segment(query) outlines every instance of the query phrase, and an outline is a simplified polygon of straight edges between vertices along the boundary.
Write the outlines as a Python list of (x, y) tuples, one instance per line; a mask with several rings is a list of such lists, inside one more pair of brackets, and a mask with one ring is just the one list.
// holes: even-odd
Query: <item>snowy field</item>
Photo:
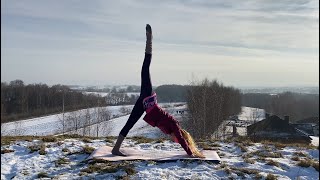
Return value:
[[(108, 162), (93, 162), (89, 163), (85, 161), (89, 154), (84, 152), (85, 146), (95, 149), (104, 145), (113, 146), (115, 139), (110, 140), (102, 139), (89, 140), (79, 139), (61, 139), (56, 142), (42, 142), (41, 138), (30, 141), (17, 141), (8, 145), (2, 145), (0, 150), (8, 149), (14, 151), (5, 154), (1, 154), (1, 179), (12, 179), (16, 180), (29, 179), (38, 179), (38, 177), (48, 177), (47, 179), (141, 179), (149, 180), (150, 179), (170, 179), (174, 180), (187, 179), (264, 179), (273, 175), (278, 179), (307, 179), (312, 180), (319, 179), (319, 175), (315, 167), (319, 167), (319, 150), (302, 147), (279, 147), (271, 145), (257, 143), (253, 144), (239, 144), (231, 142), (227, 142), (217, 141), (213, 143), (207, 141), (207, 146), (213, 147), (218, 153), (222, 160), (221, 164), (215, 164), (203, 161), (185, 161), (181, 160), (174, 162), (137, 161), (112, 163)], [(167, 140), (160, 142), (139, 143), (133, 139), (127, 138), (124, 142), (122, 147), (133, 147), (138, 149), (150, 150), (160, 154), (162, 150), (179, 150), (183, 151), (179, 144)], [(40, 146), (43, 144), (45, 154), (39, 155), (40, 151), (31, 152), (30, 149), (36, 145)], [(308, 167), (304, 167), (297, 165), (301, 161), (312, 162)], [(243, 145), (247, 145), (244, 150)]]
[[(20, 140), (7, 143), (1, 145), (1, 179), (12, 179), (16, 180), (25, 179), (41, 179), (38, 177), (44, 177), (43, 179), (153, 179), (170, 179), (174, 180), (187, 179), (267, 179), (274, 176), (278, 179), (319, 179), (319, 160), (319, 149), (307, 146), (303, 147), (297, 146), (282, 146), (274, 144), (249, 143), (245, 141), (232, 142), (219, 140), (215, 141), (206, 140), (198, 143), (200, 149), (204, 147), (213, 149), (217, 151), (221, 159), (221, 164), (214, 164), (209, 162), (201, 161), (180, 160), (175, 162), (164, 162), (144, 161), (122, 162), (113, 163), (109, 162), (95, 162), (87, 163), (86, 159), (94, 149), (98, 148), (105, 145), (113, 146), (115, 142), (115, 138), (109, 136), (117, 136), (129, 117), (121, 111), (122, 106), (112, 106), (107, 108), (115, 118), (98, 125), (107, 128), (99, 135), (104, 137), (90, 139), (86, 138), (59, 138), (54, 142), (50, 142), (44, 141), (41, 137), (30, 140)], [(161, 150), (183, 150), (180, 145), (169, 140), (169, 137), (162, 135), (159, 130), (146, 124), (141, 118), (129, 133), (122, 146), (123, 147), (132, 147), (139, 149), (154, 151), (155, 153), (161, 153)], [(59, 134), (61, 130), (59, 118), (61, 114), (31, 119), (21, 121), (18, 125), (14, 123), (8, 123), (3, 126), (1, 130), (1, 134), (16, 135), (46, 135)], [(161, 104), (167, 111), (175, 116), (179, 120), (184, 119), (175, 111), (185, 109), (187, 105), (180, 103), (174, 104)], [(247, 119), (255, 112), (262, 112), (247, 107), (243, 107), (243, 112), (238, 116)], [(132, 139), (133, 136), (142, 136), (154, 139), (147, 142), (140, 142), (136, 139)], [(313, 137), (313, 143), (319, 144), (319, 137)], [(91, 114), (94, 114), (95, 108), (89, 109)], [(83, 113), (87, 110), (80, 110), (79, 114)], [(160, 137), (165, 139), (161, 141), (157, 140)], [(133, 106), (126, 106), (130, 110)], [(93, 130), (97, 125), (92, 125)], [(17, 127), (21, 129), (15, 131)], [(104, 138), (108, 136), (111, 138)]]
[[(4, 136), (11, 135), (9, 136), (24, 135), (34, 135), (38, 136), (51, 135), (61, 134), (63, 129), (62, 125), (63, 113), (59, 114), (29, 119), (21, 121), (2, 124), (1, 129), (1, 135)], [(122, 109), (125, 108), (130, 113), (134, 105), (127, 105), (125, 106), (112, 106), (104, 107), (104, 109), (111, 113), (111, 120), (102, 122), (98, 124), (95, 124), (90, 127), (91, 131), (91, 136), (95, 136), (95, 131), (96, 125), (100, 126), (99, 128), (103, 127), (99, 136), (108, 136), (106, 135), (117, 136), (121, 129), (125, 124), (129, 117), (128, 113), (122, 112)], [(142, 134), (148, 137), (153, 136), (146, 133), (151, 128), (156, 132), (161, 132), (156, 129), (151, 127), (144, 121), (141, 119), (144, 117), (144, 113), (130, 132), (129, 136), (137, 134)], [(170, 113), (180, 120), (180, 115), (176, 113), (176, 110), (185, 109), (186, 104), (178, 103), (160, 103), (159, 105), (164, 108)], [(78, 116), (82, 121), (85, 117), (87, 112), (86, 108), (81, 110), (72, 112), (65, 113), (63, 117), (66, 117), (74, 115)], [(91, 117), (93, 118), (96, 116), (97, 108), (90, 108), (89, 111)], [(80, 134), (84, 130), (81, 128), (76, 131), (78, 132), (72, 131), (67, 133), (76, 133)]]

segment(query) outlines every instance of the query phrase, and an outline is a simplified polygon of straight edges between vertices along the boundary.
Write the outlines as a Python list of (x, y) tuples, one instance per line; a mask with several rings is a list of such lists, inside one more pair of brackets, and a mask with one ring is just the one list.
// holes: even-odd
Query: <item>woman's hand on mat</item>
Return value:
[(111, 151), (113, 155), (122, 156), (128, 156), (124, 154), (119, 150), (116, 150), (114, 149)]

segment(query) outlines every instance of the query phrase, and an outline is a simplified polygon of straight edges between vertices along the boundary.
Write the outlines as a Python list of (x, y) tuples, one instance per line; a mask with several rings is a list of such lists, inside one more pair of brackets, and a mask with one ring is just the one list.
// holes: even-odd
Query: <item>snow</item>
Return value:
[(309, 136), (312, 138), (312, 142), (311, 143), (315, 146), (319, 146), (319, 137), (315, 136)]
[(242, 107), (241, 112), (238, 116), (239, 120), (248, 121), (258, 121), (264, 119), (265, 119), (265, 110), (263, 109), (248, 107)]
[[(255, 179), (257, 175), (253, 174), (243, 173), (238, 169), (256, 170), (263, 179), (270, 173), (274, 175), (279, 179), (319, 179), (319, 172), (315, 170), (312, 166), (306, 168), (298, 166), (296, 161), (292, 160), (296, 152), (301, 152), (307, 156), (298, 158), (303, 159), (309, 159), (315, 162), (319, 163), (319, 149), (310, 149), (302, 147), (290, 146), (279, 149), (272, 145), (257, 143), (246, 145), (247, 151), (243, 153), (237, 143), (218, 140), (214, 143), (219, 145), (216, 150), (220, 156), (222, 163), (218, 164), (202, 161), (185, 161), (181, 160), (174, 162), (162, 162), (144, 161), (130, 162), (132, 167), (136, 173), (129, 175), (129, 179), (171, 179), (175, 180), (184, 179)], [(95, 172), (86, 174), (80, 171), (91, 166), (85, 161), (89, 154), (80, 153), (85, 145), (96, 148), (106, 145), (110, 146), (114, 146), (115, 138), (110, 142), (103, 138), (98, 138), (89, 142), (84, 142), (81, 138), (63, 139), (58, 142), (42, 142), (41, 137), (32, 141), (26, 141), (20, 140), (13, 142), (9, 145), (1, 145), (1, 150), (6, 149), (10, 149), (15, 151), (9, 153), (1, 154), (1, 179), (11, 179), (15, 180), (26, 179), (37, 179), (40, 172), (46, 172), (50, 178), (59, 179), (119, 179), (128, 175), (121, 167), (115, 173), (103, 173)], [(136, 123), (124, 141), (121, 147), (133, 147), (137, 149), (150, 150), (183, 150), (180, 145), (169, 140), (169, 137), (163, 136), (159, 130), (146, 124), (142, 119), (144, 115), (142, 115), (141, 119)], [(1, 130), (1, 134), (9, 134), (20, 133), (20, 135), (31, 135), (40, 134), (47, 135), (60, 133), (59, 126), (59, 114), (25, 120), (18, 123), (8, 123), (3, 126), (5, 130)], [(118, 116), (100, 125), (111, 128), (106, 133), (100, 136), (117, 136), (130, 115), (120, 113), (121, 106), (113, 106), (107, 108), (111, 113)], [(168, 139), (162, 142), (138, 143), (129, 137), (132, 136), (144, 136), (152, 138), (166, 137)], [(185, 104), (181, 106), (177, 104), (161, 104), (161, 106), (166, 107), (168, 112), (172, 113), (178, 120), (182, 120), (182, 116), (174, 111), (186, 108)], [(283, 157), (277, 158), (267, 157), (262, 161), (257, 155), (253, 155), (256, 151), (277, 152), (281, 153)], [(43, 143), (46, 145), (45, 151), (48, 153), (42, 156), (37, 152), (30, 153), (29, 147), (35, 145), (39, 145)], [(241, 117), (245, 117), (250, 115), (250, 107), (245, 107)], [(252, 154), (253, 164), (245, 162), (244, 156)], [(65, 158), (70, 161), (65, 164), (60, 165), (55, 163), (61, 158)], [(272, 160), (279, 163), (279, 167), (266, 164), (267, 160)], [(319, 137), (312, 137), (314, 142), (319, 144)], [(19, 127), (19, 131), (14, 131), (15, 127)], [(89, 111), (94, 113), (94, 107)], [(69, 151), (71, 152), (63, 152), (63, 149)], [(132, 106), (126, 106), (126, 108), (132, 108)], [(80, 114), (86, 110), (81, 110)]]
[[(104, 92), (82, 92), (85, 94), (89, 94), (98, 95), (102, 97), (104, 97), (108, 95), (110, 93)], [(141, 94), (137, 92), (128, 92), (126, 93), (130, 98), (132, 94), (134, 96), (138, 96)]]

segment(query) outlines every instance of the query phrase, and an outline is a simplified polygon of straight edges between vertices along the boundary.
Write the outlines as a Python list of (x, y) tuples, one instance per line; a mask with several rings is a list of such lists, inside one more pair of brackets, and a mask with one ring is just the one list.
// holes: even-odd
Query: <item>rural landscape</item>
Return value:
[(80, 1), (74, 0), (58, 1), (48, 0), (1, 0), (1, 180), (93, 180), (236, 180), (241, 179), (264, 180), (319, 180), (319, 0), (292, 0), (288, 1), (266, 0), (245, 0), (241, 1), (227, 0), (121, 0), (117, 1), (105, 0)]
[[(90, 154), (96, 149), (102, 146), (113, 146), (120, 131), (126, 122), (133, 107), (131, 99), (138, 98), (135, 86), (115, 87), (109, 90), (98, 88), (78, 88), (62, 86), (56, 86), (34, 85), (46, 88), (48, 93), (59, 87), (64, 88), (66, 94), (54, 98), (57, 102), (56, 112), (49, 115), (37, 115), (40, 117), (27, 117), (23, 120), (11, 119), (1, 125), (2, 179), (35, 179), (39, 178), (58, 179), (170, 179), (230, 179), (318, 179), (319, 169), (319, 120), (316, 115), (318, 108), (314, 109), (315, 116), (303, 119), (304, 115), (287, 109), (283, 114), (290, 118), (286, 128), (279, 125), (286, 120), (284, 115), (275, 115), (264, 103), (257, 107), (241, 104), (235, 114), (231, 113), (221, 117), (221, 122), (209, 122), (203, 119), (209, 132), (201, 131), (205, 128), (198, 126), (198, 134), (190, 129), (200, 149), (216, 150), (222, 161), (218, 164), (201, 160), (179, 160), (175, 162), (139, 161), (112, 162), (86, 161)], [(141, 119), (135, 125), (124, 142), (123, 147), (132, 147), (143, 150), (151, 150), (160, 153), (161, 150), (174, 150), (181, 149), (180, 145), (171, 141), (169, 136), (162, 134), (160, 130), (149, 125)], [(173, 99), (176, 89), (191, 88), (177, 85), (156, 86), (156, 92), (167, 99), (158, 103), (169, 112), (175, 116), (184, 127), (188, 127), (191, 111), (186, 97), (190, 89), (178, 99)], [(301, 109), (314, 106), (318, 103), (318, 95), (299, 93), (279, 93), (277, 98), (267, 103), (276, 104), (280, 114), (280, 109), (286, 109), (277, 103), (271, 103), (281, 97), (281, 102), (287, 106), (286, 100), (292, 102), (292, 98), (284, 98), (288, 96), (297, 96), (294, 100), (299, 103), (292, 103), (292, 109)], [(268, 93), (242, 93), (238, 90), (241, 95), (241, 102), (258, 103), (252, 101), (260, 101), (258, 97), (264, 98), (263, 102), (267, 102)], [(77, 98), (92, 100), (92, 105), (86, 104), (87, 108), (78, 106)], [(3, 84), (3, 93), (6, 88), (18, 86), (17, 80), (7, 85)], [(197, 88), (201, 88), (209, 90), (215, 86), (208, 86), (202, 82)], [(208, 119), (219, 119), (215, 114), (206, 113)], [(26, 90), (28, 86), (23, 86), (20, 81), (20, 92)], [(14, 96), (19, 97), (18, 91), (9, 90), (8, 92), (17, 92)], [(213, 104), (217, 109), (221, 103)], [(42, 99), (49, 99), (44, 93)], [(39, 108), (33, 112), (42, 112)], [(3, 108), (10, 104), (3, 103)], [(269, 98), (273, 98), (277, 95), (273, 94)], [(76, 101), (76, 107), (71, 103)], [(252, 130), (253, 125), (258, 127)], [(297, 107), (300, 103), (304, 106)], [(18, 107), (24, 107), (21, 103)], [(47, 111), (52, 112), (48, 107)], [(216, 83), (216, 88), (220, 87)]]

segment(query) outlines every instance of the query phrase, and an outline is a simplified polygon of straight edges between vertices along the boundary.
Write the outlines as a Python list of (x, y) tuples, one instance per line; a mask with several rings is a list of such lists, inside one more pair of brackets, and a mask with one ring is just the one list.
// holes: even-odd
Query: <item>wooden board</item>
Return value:
[(134, 160), (143, 160), (164, 161), (174, 161), (184, 159), (199, 159), (207, 161), (211, 161), (216, 163), (220, 163), (220, 158), (216, 152), (217, 151), (209, 150), (204, 150), (201, 152), (205, 155), (206, 159), (197, 158), (193, 158), (187, 155), (185, 151), (179, 151), (155, 150), (157, 149), (149, 150), (138, 149), (127, 147), (121, 148), (122, 152), (128, 156), (118, 156), (112, 155), (111, 151), (113, 147), (107, 146), (102, 146), (94, 151), (88, 158), (89, 159), (100, 159), (110, 161)]

